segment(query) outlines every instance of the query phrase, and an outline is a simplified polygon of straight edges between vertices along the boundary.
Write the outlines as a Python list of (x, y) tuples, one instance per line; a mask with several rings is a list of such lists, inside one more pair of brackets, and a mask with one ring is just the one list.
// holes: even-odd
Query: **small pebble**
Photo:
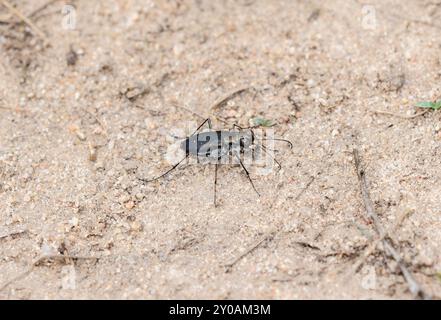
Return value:
[(78, 54), (71, 48), (67, 54), (66, 57), (66, 61), (68, 66), (74, 66), (77, 62), (78, 58)]
[(133, 201), (130, 201), (125, 204), (126, 209), (130, 210), (134, 208), (135, 204)]
[(137, 193), (136, 196), (135, 196), (137, 200), (143, 200), (144, 198), (145, 197), (143, 193)]
[(73, 217), (69, 220), (69, 224), (73, 227), (78, 226), (79, 222), (79, 219), (77, 217)]
[(143, 230), (143, 228), (142, 224), (138, 221), (133, 221), (130, 225), (131, 231), (138, 232), (139, 232)]

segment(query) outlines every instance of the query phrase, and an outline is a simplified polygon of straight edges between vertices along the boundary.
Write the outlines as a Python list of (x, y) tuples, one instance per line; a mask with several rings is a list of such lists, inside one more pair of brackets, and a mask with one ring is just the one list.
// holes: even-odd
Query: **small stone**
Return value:
[(233, 109), (229, 110), (226, 113), (226, 117), (229, 118), (235, 118), (237, 115), (237, 111), (235, 110), (231, 110)]
[(127, 171), (136, 171), (139, 165), (138, 161), (134, 160), (128, 160), (123, 163), (124, 170), (125, 169)]
[(139, 232), (143, 230), (142, 222), (141, 224), (139, 221), (135, 221), (130, 224), (130, 226), (131, 230), (135, 232)]
[(57, 253), (56, 249), (52, 246), (46, 243), (43, 243), (40, 250), (41, 250), (41, 255), (44, 256), (48, 256), (55, 255)]
[(146, 118), (144, 121), (144, 123), (147, 129), (152, 130), (158, 129), (157, 128), (157, 123), (153, 120), (149, 118)]
[(123, 204), (124, 203), (128, 202), (130, 200), (130, 196), (126, 194), (122, 195), (119, 199), (119, 203)]
[(126, 209), (130, 210), (134, 208), (135, 204), (133, 201), (129, 201), (126, 203), (125, 204)]
[(97, 170), (101, 170), (105, 169), (105, 166), (103, 162), (101, 161), (97, 162), (96, 161), (95, 168)]
[(73, 217), (69, 220), (69, 224), (73, 227), (74, 227), (78, 226), (79, 222), (79, 219), (77, 217)]
[(321, 106), (325, 107), (329, 107), (328, 101), (322, 98), (319, 98), (318, 101)]
[(86, 136), (85, 135), (78, 127), (79, 126), (73, 125), (69, 127), (69, 130), (74, 133), (75, 133), (78, 138), (80, 141), (84, 141), (86, 140)]
[(175, 56), (179, 56), (183, 53), (185, 49), (183, 45), (181, 44), (176, 44), (173, 48), (173, 54), (174, 52)]
[(66, 57), (66, 61), (68, 66), (74, 66), (77, 62), (78, 58), (78, 54), (71, 48), (67, 54)]
[(97, 153), (96, 148), (90, 141), (88, 145), (89, 147), (89, 160), (93, 162), (95, 162), (97, 159)]

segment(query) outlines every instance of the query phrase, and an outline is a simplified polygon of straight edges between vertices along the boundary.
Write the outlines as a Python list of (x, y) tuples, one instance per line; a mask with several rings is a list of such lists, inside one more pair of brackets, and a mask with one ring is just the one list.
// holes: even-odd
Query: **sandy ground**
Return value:
[[(379, 244), (356, 273), (353, 268), (378, 236), (366, 216), (351, 152), (354, 147), (360, 151), (374, 207), (409, 270), (428, 295), (441, 297), (441, 184), (441, 121), (437, 111), (406, 119), (420, 111), (412, 107), (416, 102), (441, 98), (441, 4), (431, 1), (371, 0), (366, 8), (361, 1), (252, 0), (224, 1), (143, 1), (139, 0), (74, 1), (76, 15), (62, 16), (63, 1), (53, 1), (41, 9), (47, 0), (10, 1), (45, 34), (45, 40), (3, 6), (0, 14), (0, 299), (108, 298), (125, 299), (194, 298), (234, 299), (391, 298), (408, 299), (413, 297), (396, 263)], [(188, 110), (206, 117), (221, 117), (231, 123), (246, 125), (256, 115), (277, 122), (276, 134), (294, 142), (292, 151), (282, 146), (277, 156), (284, 168), (267, 176), (252, 175), (262, 196), (258, 198), (238, 166), (223, 166), (219, 171), (218, 191), (219, 207), (213, 208), (213, 166), (184, 165), (164, 180), (144, 185), (139, 179), (159, 175), (170, 166), (163, 157), (174, 138), (171, 132), (199, 119)], [(243, 87), (249, 88), (215, 111), (209, 106), (229, 93)], [(74, 17), (75, 24), (66, 24), (67, 17)], [(216, 129), (226, 125), (214, 119)], [(396, 116), (375, 113), (383, 110)]]

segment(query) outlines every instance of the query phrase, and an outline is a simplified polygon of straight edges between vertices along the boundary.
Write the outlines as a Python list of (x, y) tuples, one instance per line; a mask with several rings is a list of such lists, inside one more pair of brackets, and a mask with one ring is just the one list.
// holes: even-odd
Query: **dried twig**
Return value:
[(354, 148), (353, 152), (355, 168), (356, 170), (360, 186), (362, 197), (366, 211), (367, 217), (372, 221), (376, 231), (380, 238), (386, 253), (390, 255), (395, 260), (399, 267), (403, 276), (407, 282), (410, 292), (416, 297), (425, 299), (429, 298), (415, 279), (412, 274), (408, 269), (399, 252), (394, 247), (392, 242), (383, 229), (380, 219), (376, 213), (370, 196), (365, 174), (364, 170), (362, 167), (358, 150)]
[(207, 117), (205, 117), (194, 111), (184, 106), (179, 104), (176, 100), (172, 100), (171, 103), (174, 107), (182, 109), (186, 111), (203, 120), (207, 119)]
[(233, 267), (246, 256), (253, 252), (263, 244), (266, 242), (271, 241), (275, 236), (277, 232), (278, 231), (273, 231), (268, 233), (258, 241), (246, 249), (245, 252), (240, 255), (229, 263), (228, 263), (224, 265), (226, 268), (226, 272), (230, 272)]
[[(188, 112), (201, 119), (202, 120), (204, 120), (208, 118), (208, 116), (204, 116), (186, 107), (179, 104), (175, 101), (173, 101), (171, 102), (174, 107), (182, 109)], [(228, 122), (221, 118), (215, 115), (213, 117), (217, 120), (225, 124), (228, 124)]]
[(312, 176), (306, 185), (298, 194), (295, 198), (294, 201), (298, 201), (301, 197), (309, 188), (315, 180), (316, 178), (316, 176)]
[(15, 282), (21, 279), (22, 279), (28, 275), (33, 271), (35, 267), (37, 267), (42, 263), (45, 261), (49, 260), (53, 260), (64, 263), (69, 260), (92, 260), (96, 261), (100, 259), (96, 257), (71, 256), (69, 255), (43, 255), (38, 258), (33, 262), (29, 268), (29, 269), (10, 280), (8, 281), (0, 287), (0, 292), (2, 291), (10, 285)]
[[(250, 87), (243, 87), (233, 91), (219, 99), (210, 107), (210, 110), (214, 110), (218, 108), (219, 108), (225, 104), (230, 100), (244, 92), (250, 89)], [(209, 117), (201, 115), (194, 111), (188, 108), (177, 103), (177, 101), (172, 101), (173, 106), (177, 107), (189, 112), (203, 120), (207, 119)], [(225, 124), (228, 124), (228, 122), (220, 117), (216, 115), (212, 116), (217, 119), (219, 121)]]
[(24, 113), (28, 111), (29, 110), (26, 110), (22, 108), (17, 107), (15, 108), (10, 107), (0, 106), (0, 109), (10, 111), (18, 112), (22, 112)]
[(234, 98), (244, 92), (250, 89), (250, 87), (243, 87), (239, 89), (237, 89), (229, 93), (225, 96), (216, 101), (211, 107), (210, 110), (214, 110), (221, 107), (227, 103), (230, 100)]
[(353, 268), (354, 272), (358, 272), (367, 259), (376, 249), (379, 243), (380, 243), (385, 239), (395, 232), (400, 226), (406, 217), (408, 217), (414, 211), (408, 210), (410, 211), (405, 211), (398, 219), (398, 220), (393, 227), (392, 227), (380, 237), (377, 239), (372, 243), (370, 245), (364, 252), (362, 256), (359, 261), (355, 264)]
[(55, 3), (61, 0), (51, 0), (49, 1), (48, 1), (44, 4), (36, 9), (31, 13), (28, 16), (28, 18), (32, 19), (34, 17), (38, 14), (43, 11), (50, 6)]
[(0, 235), (0, 240), (5, 239), (10, 237), (13, 238), (20, 235), (24, 234), (28, 232), (27, 230), (17, 230), (19, 231), (14, 231), (9, 233), (1, 234)]
[(432, 22), (416, 19), (408, 19), (405, 17), (391, 13), (390, 12), (390, 16), (394, 17), (394, 18), (403, 20), (409, 23), (424, 25), (432, 28), (441, 29), (441, 25), (436, 24)]
[(371, 112), (375, 114), (377, 114), (386, 115), (403, 119), (414, 119), (423, 115), (427, 113), (430, 110), (426, 110), (422, 112), (415, 114), (416, 115), (406, 116), (402, 115), (380, 110), (372, 110)]
[[(392, 13), (389, 9), (387, 12), (383, 10), (377, 10), (386, 16), (388, 18), (393, 18), (404, 21), (408, 23), (412, 23), (425, 25), (432, 28), (441, 29), (441, 25), (434, 24), (434, 23), (416, 19), (409, 19), (400, 15)], [(364, 2), (359, 0), (353, 0), (360, 5), (364, 5)], [(438, 3), (429, 3), (429, 4), (438, 5)]]
[(29, 26), (34, 33), (47, 42), (48, 42), (48, 39), (42, 30), (40, 29), (27, 17), (13, 6), (9, 1), (5, 0), (0, 0), (1, 2), (9, 11), (20, 19)]
[(89, 161), (94, 162), (97, 160), (97, 152), (96, 147), (92, 144), (93, 143), (89, 141), (88, 145), (89, 151)]

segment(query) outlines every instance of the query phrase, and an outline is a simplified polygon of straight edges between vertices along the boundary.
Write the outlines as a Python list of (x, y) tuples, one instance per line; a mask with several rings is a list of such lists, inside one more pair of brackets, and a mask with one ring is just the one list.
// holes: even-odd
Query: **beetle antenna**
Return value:
[(279, 161), (273, 156), (269, 153), (267, 148), (263, 145), (259, 145), (259, 146), (262, 150), (266, 154), (272, 158), (279, 168), (280, 171), (282, 168), (282, 167)]
[(265, 141), (270, 140), (277, 141), (286, 142), (289, 146), (291, 150), (293, 147), (292, 141), (291, 143), (289, 140), (277, 138), (261, 138), (261, 140)]

